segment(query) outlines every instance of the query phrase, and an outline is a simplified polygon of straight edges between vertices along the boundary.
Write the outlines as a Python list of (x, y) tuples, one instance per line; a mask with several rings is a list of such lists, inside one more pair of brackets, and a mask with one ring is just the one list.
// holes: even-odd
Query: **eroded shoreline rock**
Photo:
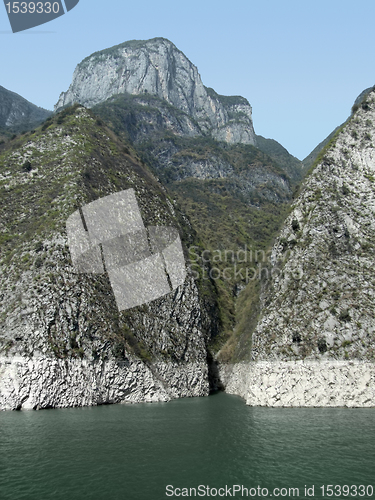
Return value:
[(139, 360), (130, 358), (122, 362), (111, 360), (90, 361), (86, 359), (58, 359), (45, 356), (29, 358), (20, 356), (10, 358), (0, 357), (0, 410), (38, 409), (89, 406), (118, 403), (163, 402), (182, 397), (207, 396), (209, 392), (208, 371), (205, 362), (177, 363), (168, 363), (158, 362), (148, 365)]
[(375, 363), (357, 360), (347, 361), (328, 361), (270, 361), (243, 363), (220, 366), (220, 376), (227, 393), (242, 396), (248, 405), (253, 406), (284, 407), (375, 407)]

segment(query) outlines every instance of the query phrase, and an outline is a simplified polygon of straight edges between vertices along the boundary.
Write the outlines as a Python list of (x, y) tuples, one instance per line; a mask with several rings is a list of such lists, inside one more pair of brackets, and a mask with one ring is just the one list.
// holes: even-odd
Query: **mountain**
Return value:
[(36, 106), (17, 94), (6, 89), (0, 86), (0, 132), (19, 131), (23, 130), (24, 131), (29, 130), (38, 125), (51, 115), (51, 112)]
[(358, 97), (356, 99), (353, 105), (352, 109), (352, 113), (354, 113), (362, 103), (363, 102), (365, 101), (367, 96), (373, 91), (373, 87), (369, 87), (360, 93)]
[[(197, 69), (181, 51), (169, 40), (162, 38), (155, 38), (150, 40), (133, 40), (95, 53), (83, 60), (74, 71), (72, 82), (67, 92), (62, 92), (55, 107), (55, 111), (74, 103), (79, 103), (89, 108), (96, 106), (109, 100), (123, 109), (116, 116), (122, 115), (123, 126), (131, 129), (129, 140), (140, 142), (140, 138), (160, 128), (185, 137), (211, 137), (219, 141), (231, 144), (241, 143), (254, 145), (290, 169), (290, 162), (294, 176), (300, 167), (300, 162), (275, 141), (255, 135), (252, 119), (252, 109), (248, 101), (240, 96), (225, 96), (217, 94), (213, 88), (204, 87)], [(141, 125), (137, 120), (137, 127), (130, 127), (139, 113), (146, 118)]]
[[(73, 102), (78, 102), (88, 107), (113, 130), (120, 139), (131, 143), (143, 162), (149, 166), (162, 184), (166, 186), (188, 217), (201, 243), (198, 249), (192, 248), (193, 266), (199, 275), (201, 288), (209, 287), (219, 304), (220, 336), (215, 335), (214, 352), (233, 330), (236, 298), (247, 279), (234, 271), (235, 261), (228, 263), (226, 258), (212, 260), (213, 254), (235, 252), (244, 248), (266, 249), (271, 243), (285, 215), (296, 185), (302, 177), (301, 162), (292, 156), (278, 143), (255, 135), (251, 115), (251, 107), (245, 98), (237, 96), (222, 96), (203, 85), (196, 67), (168, 40), (158, 38), (147, 41), (131, 41), (91, 55), (77, 66), (69, 90), (61, 95), (56, 107), (56, 111)], [(231, 271), (223, 279), (223, 273), (229, 264)], [(211, 279), (215, 271), (219, 279)]]
[(186, 125), (192, 134), (206, 134), (229, 143), (242, 143), (255, 144), (255, 137), (252, 122), (252, 110), (247, 100), (241, 97), (229, 97), (221, 96), (211, 89), (204, 87), (197, 69), (170, 41), (162, 38), (157, 38), (147, 41), (130, 41), (93, 54), (82, 61), (75, 70), (72, 83), (67, 92), (62, 92), (54, 110), (76, 102), (90, 108), (117, 94), (126, 94), (135, 95), (148, 94), (156, 96), (179, 110), (186, 115)]
[[(133, 41), (93, 54), (77, 66), (70, 89), (61, 95), (54, 114), (38, 128), (14, 138), (2, 147), (0, 154), (1, 194), (4, 203), (1, 210), (0, 345), (0, 408), (39, 408), (135, 401), (167, 400), (174, 397), (206, 395), (212, 386), (220, 386), (214, 357), (228, 340), (233, 341), (233, 329), (242, 310), (238, 305), (248, 293), (247, 285), (261, 257), (272, 244), (288, 212), (293, 195), (303, 175), (302, 164), (275, 141), (255, 135), (249, 102), (240, 96), (220, 96), (212, 89), (204, 87), (195, 66), (168, 40), (159, 38), (147, 41)], [(146, 226), (166, 225), (177, 229), (181, 237), (187, 268), (186, 281), (172, 292), (148, 303), (120, 312), (116, 309), (117, 294), (110, 270), (98, 275), (76, 273), (69, 250), (69, 231), (66, 227), (67, 220), (76, 220), (86, 242), (86, 206), (97, 206), (98, 200), (133, 188)], [(81, 266), (90, 270), (95, 258), (90, 252), (91, 260), (81, 259)], [(252, 262), (250, 272), (243, 269), (243, 255)], [(98, 262), (105, 263), (103, 245)]]
[[(144, 163), (150, 167), (162, 184), (166, 186), (188, 217), (200, 240), (199, 248), (192, 248), (193, 267), (199, 275), (202, 287), (210, 286), (219, 303), (220, 335), (215, 337), (214, 352), (231, 332), (234, 324), (236, 296), (245, 283), (246, 278), (234, 272), (235, 261), (223, 256), (233, 252), (235, 256), (239, 248), (265, 248), (270, 245), (284, 217), (293, 192), (292, 182), (277, 162), (257, 148), (249, 144), (230, 144), (219, 142), (207, 136), (192, 136), (184, 133), (180, 126), (183, 122), (180, 111), (154, 96), (147, 95), (135, 96), (123, 95), (114, 97), (92, 108), (93, 112), (108, 125), (122, 140), (130, 141)], [(224, 269), (231, 267), (231, 271), (223, 277)], [(211, 279), (214, 275), (219, 279)], [(213, 261), (214, 253), (217, 258)]]
[(119, 312), (108, 274), (78, 273), (72, 264), (66, 225), (68, 218), (91, 202), (124, 190), (134, 189), (145, 226), (171, 226), (180, 232), (184, 248), (197, 243), (194, 231), (176, 203), (129, 146), (120, 141), (88, 110), (77, 104), (46, 120), (42, 127), (17, 137), (4, 146), (0, 156), (1, 228), (0, 279), (0, 409), (40, 408), (91, 405), (128, 401), (164, 401), (175, 397), (208, 395), (209, 387), (206, 343), (215, 328), (210, 300), (201, 296), (191, 271), (187, 269), (186, 281), (174, 291), (148, 303)]
[(228, 390), (242, 394), (249, 404), (279, 406), (372, 406), (374, 401), (373, 382), (375, 375), (375, 343), (374, 314), (375, 276), (373, 266), (375, 187), (375, 87), (361, 96), (350, 117), (321, 152), (277, 238), (269, 258), (264, 264), (264, 273), (258, 285), (260, 300), (254, 298), (254, 285), (243, 292), (241, 322), (238, 326), (237, 346), (232, 347), (233, 358), (243, 363), (223, 367), (223, 374)]

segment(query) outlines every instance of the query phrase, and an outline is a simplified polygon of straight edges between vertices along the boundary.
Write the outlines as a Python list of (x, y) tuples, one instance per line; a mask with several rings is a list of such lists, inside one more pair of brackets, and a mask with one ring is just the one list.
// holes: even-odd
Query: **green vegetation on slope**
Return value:
[[(278, 282), (273, 281), (271, 270), (258, 284), (258, 293), (253, 282), (243, 291), (237, 303), (236, 326), (233, 336), (222, 349), (221, 356), (222, 361), (237, 361), (249, 359), (252, 340), (255, 344), (253, 357), (288, 360), (321, 357), (339, 359), (373, 359), (374, 355), (372, 323), (374, 316), (371, 286), (374, 282), (372, 268), (373, 215), (372, 211), (374, 188), (373, 161), (374, 95), (366, 91), (353, 107), (351, 117), (341, 126), (336, 129), (314, 153), (315, 159), (291, 209), (295, 210), (285, 222), (274, 249), (274, 276), (279, 276)], [(264, 321), (256, 323), (260, 313)]]
[[(117, 359), (124, 358), (127, 352), (132, 352), (148, 363), (153, 356), (166, 359), (177, 355), (172, 345), (179, 346), (177, 317), (169, 319), (173, 327), (164, 333), (163, 342), (171, 347), (162, 352), (154, 337), (160, 335), (157, 327), (146, 330), (141, 320), (144, 315), (154, 325), (164, 313), (159, 304), (159, 311), (136, 308), (122, 313), (118, 312), (107, 275), (76, 274), (72, 268), (65, 230), (66, 219), (80, 207), (96, 199), (130, 187), (135, 190), (145, 225), (170, 225), (178, 229), (186, 248), (195, 243), (194, 235), (177, 206), (147, 168), (137, 158), (130, 146), (123, 143), (89, 111), (76, 104), (49, 119), (38, 129), (19, 136), (4, 146), (0, 154), (0, 194), (2, 202), (0, 209), (0, 287), (2, 294), (0, 309), (0, 328), (3, 333), (0, 337), (0, 351), (7, 353), (11, 351), (31, 355), (36, 350), (46, 349), (57, 357), (98, 357), (107, 355), (109, 345)], [(209, 308), (211, 294), (204, 299)], [(203, 331), (205, 319), (203, 314), (201, 320)], [(197, 305), (201, 298), (195, 297)]]
[[(292, 183), (286, 171), (288, 153), (283, 151), (283, 164), (278, 163), (266, 153), (251, 145), (222, 143), (200, 133), (198, 125), (184, 113), (156, 97), (145, 94), (141, 96), (116, 96), (92, 109), (104, 120), (120, 138), (131, 141), (144, 163), (148, 165), (173, 196), (186, 214), (197, 235), (197, 242), (191, 252), (191, 265), (199, 280), (201, 293), (217, 302), (221, 327), (218, 335), (213, 335), (212, 347), (216, 352), (232, 334), (235, 322), (237, 296), (252, 276), (259, 260), (266, 261), (265, 255), (287, 212), (292, 195)], [(296, 159), (288, 166), (290, 171), (300, 171), (300, 162)], [(248, 261), (243, 263), (238, 262), (237, 254), (246, 251)], [(234, 97), (229, 104), (241, 104), (243, 98)], [(186, 120), (196, 129), (190, 138), (191, 128), (186, 128)], [(277, 153), (283, 148), (278, 144)]]
[[(2, 130), (11, 132), (12, 133), (24, 131), (27, 131), (38, 125), (46, 119), (52, 113), (31, 103), (19, 95), (0, 86), (0, 135)], [(8, 124), (9, 118), (12, 123)]]

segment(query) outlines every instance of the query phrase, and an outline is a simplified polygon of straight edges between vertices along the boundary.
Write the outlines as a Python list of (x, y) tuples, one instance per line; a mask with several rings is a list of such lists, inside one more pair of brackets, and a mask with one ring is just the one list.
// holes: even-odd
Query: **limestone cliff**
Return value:
[(47, 120), (43, 126), (11, 141), (0, 157), (1, 222), (0, 287), (0, 409), (60, 407), (122, 402), (167, 400), (174, 397), (206, 395), (209, 391), (206, 344), (210, 329), (210, 318), (189, 269), (185, 282), (174, 291), (142, 306), (119, 312), (107, 275), (79, 274), (73, 267), (69, 250), (65, 223), (68, 217), (80, 207), (106, 195), (130, 188), (134, 189), (145, 224), (173, 226), (178, 230), (185, 244), (193, 243), (191, 228), (175, 203), (148, 170), (125, 145), (121, 143), (85, 108), (74, 106)]
[(252, 109), (247, 100), (242, 97), (229, 97), (221, 96), (211, 89), (204, 87), (197, 69), (182, 52), (169, 41), (160, 37), (146, 41), (130, 41), (93, 54), (82, 61), (75, 70), (72, 83), (67, 92), (62, 93), (55, 107), (57, 109), (76, 102), (90, 108), (117, 94), (141, 95), (146, 93), (158, 97), (184, 113), (185, 132), (192, 134), (208, 134), (219, 140), (231, 143), (255, 144), (255, 137), (252, 120)]
[(375, 330), (374, 326), (375, 304), (374, 300), (375, 288), (373, 261), (375, 196), (375, 90), (364, 95), (364, 100), (358, 102), (350, 119), (341, 127), (321, 154), (296, 201), (273, 247), (270, 263), (262, 287), (259, 318), (252, 336), (251, 358), (253, 362), (237, 365), (231, 377), (228, 367), (223, 372), (228, 387), (235, 391), (242, 391), (249, 404), (299, 406), (375, 406)]

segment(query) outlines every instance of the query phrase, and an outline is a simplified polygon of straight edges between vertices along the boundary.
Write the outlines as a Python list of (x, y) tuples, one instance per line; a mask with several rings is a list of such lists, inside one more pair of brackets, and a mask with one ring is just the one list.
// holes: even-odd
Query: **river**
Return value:
[(0, 499), (24, 500), (118, 500), (158, 500), (183, 497), (198, 498), (263, 498), (268, 496), (286, 498), (310, 498), (375, 498), (371, 485), (375, 488), (375, 409), (317, 408), (254, 408), (246, 406), (242, 399), (221, 392), (206, 398), (181, 399), (165, 403), (107, 406), (36, 411), (0, 412)]

